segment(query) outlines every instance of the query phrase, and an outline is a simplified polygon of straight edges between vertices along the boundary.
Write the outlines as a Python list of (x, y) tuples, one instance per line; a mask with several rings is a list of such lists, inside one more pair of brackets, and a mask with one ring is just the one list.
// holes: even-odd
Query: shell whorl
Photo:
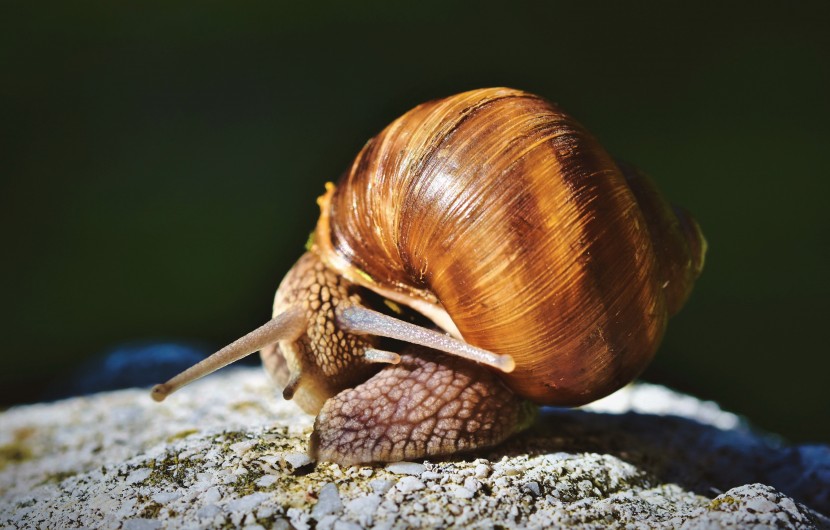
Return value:
[[(622, 169), (582, 127), (554, 105), (535, 95), (510, 89), (480, 89), (420, 105), (399, 118), (366, 144), (350, 169), (321, 203), (322, 212), (316, 235), (317, 250), (326, 263), (365, 286), (387, 293), (391, 292), (447, 313), (465, 340), (477, 346), (514, 357), (518, 367), (504, 379), (520, 395), (543, 404), (578, 405), (608, 394), (634, 378), (653, 356), (662, 337), (667, 319), (685, 300), (702, 263), (703, 239), (692, 218), (678, 218), (648, 182), (635, 170)], [(650, 227), (650, 223), (668, 224), (668, 228)]]

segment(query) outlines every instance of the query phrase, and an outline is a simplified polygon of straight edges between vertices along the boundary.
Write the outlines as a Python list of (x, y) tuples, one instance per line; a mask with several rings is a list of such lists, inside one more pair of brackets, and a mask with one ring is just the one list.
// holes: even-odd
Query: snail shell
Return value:
[(618, 164), (580, 125), (554, 105), (538, 96), (511, 89), (497, 88), (472, 91), (420, 105), (399, 118), (366, 144), (344, 176), (320, 201), (322, 211), (315, 234), (315, 249), (328, 266), (353, 282), (422, 311), (441, 326), (480, 348), (514, 357), (516, 370), (503, 376), (512, 391), (541, 404), (580, 405), (609, 394), (635, 378), (651, 360), (663, 336), (667, 319), (682, 307), (703, 264), (706, 245), (697, 223), (686, 213), (667, 204), (648, 179), (635, 170)]

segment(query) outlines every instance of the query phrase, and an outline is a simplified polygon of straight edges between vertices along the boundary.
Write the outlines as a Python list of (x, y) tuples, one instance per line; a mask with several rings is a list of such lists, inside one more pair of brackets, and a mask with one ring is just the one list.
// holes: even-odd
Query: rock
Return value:
[(22, 406), (0, 413), (0, 528), (99, 527), (133, 529), (192, 527), (359, 529), (364, 528), (473, 526), (477, 527), (544, 528), (551, 526), (683, 528), (762, 527), (787, 528), (830, 528), (830, 472), (830, 447), (821, 445), (787, 446), (775, 438), (751, 430), (741, 419), (711, 404), (652, 385), (636, 384), (580, 410), (544, 409), (534, 428), (496, 448), (439, 460), (388, 465), (341, 467), (330, 463), (312, 465), (304, 454), (313, 419), (280, 398), (259, 369), (235, 369), (214, 374), (156, 405), (145, 390), (125, 390), (53, 403)]
[(404, 493), (410, 493), (424, 489), (425, 487), (424, 483), (420, 480), (414, 477), (410, 476), (405, 476), (398, 481), (397, 486), (398, 490)]
[(419, 476), (427, 470), (423, 464), (412, 462), (397, 462), (386, 465), (386, 470), (392, 473), (400, 475), (408, 475)]
[(294, 452), (290, 452), (283, 455), (283, 460), (289, 464), (292, 468), (297, 469), (312, 463), (311, 459), (306, 453)]
[(817, 522), (800, 510), (792, 500), (769, 486), (758, 484), (752, 484), (734, 488), (712, 500), (707, 507), (701, 509), (682, 525), (682, 529), (699, 529), (720, 528), (728, 526), (746, 528), (810, 528)]
[(313, 508), (311, 514), (313, 518), (319, 521), (325, 516), (340, 513), (343, 509), (343, 504), (340, 498), (337, 486), (333, 483), (327, 483), (321, 488), (317, 502)]

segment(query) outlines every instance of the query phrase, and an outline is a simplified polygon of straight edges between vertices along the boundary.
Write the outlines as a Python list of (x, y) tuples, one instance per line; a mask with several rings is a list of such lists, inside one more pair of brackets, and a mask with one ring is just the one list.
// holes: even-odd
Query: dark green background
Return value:
[(506, 85), (533, 91), (560, 103), (596, 134), (612, 153), (649, 171), (669, 197), (694, 211), (711, 244), (706, 269), (688, 306), (670, 324), (665, 344), (644, 377), (717, 402), (794, 441), (830, 441), (828, 327), (830, 108), (830, 36), (828, 3), (532, 2), (368, 2), (347, 7), (341, 2), (278, 5), (274, 2), (4, 3), (4, 4), (0, 16), (0, 108), (2, 123), (0, 210), (2, 225), (2, 403), (36, 399), (43, 386), (86, 358), (125, 341), (140, 339), (197, 339), (220, 345), (268, 319), (274, 287), (301, 251), (316, 218), (315, 197), (344, 170), (365, 140), (402, 112), (425, 100), (481, 86)]

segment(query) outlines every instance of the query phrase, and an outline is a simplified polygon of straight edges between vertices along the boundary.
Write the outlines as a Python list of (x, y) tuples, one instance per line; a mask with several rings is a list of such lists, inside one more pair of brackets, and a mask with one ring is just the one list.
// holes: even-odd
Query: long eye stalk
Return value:
[(299, 308), (293, 308), (278, 315), (262, 326), (242, 337), (162, 384), (156, 385), (151, 389), (151, 396), (156, 401), (162, 401), (170, 394), (184, 386), (221, 368), (260, 350), (266, 346), (282, 340), (296, 340), (302, 333), (306, 327), (306, 319)]
[(338, 312), (337, 317), (338, 324), (343, 330), (357, 334), (370, 334), (399, 340), (431, 348), (487, 365), (506, 373), (512, 372), (516, 365), (511, 355), (500, 355), (471, 345), (439, 332), (409, 323), (360, 306), (350, 306)]

